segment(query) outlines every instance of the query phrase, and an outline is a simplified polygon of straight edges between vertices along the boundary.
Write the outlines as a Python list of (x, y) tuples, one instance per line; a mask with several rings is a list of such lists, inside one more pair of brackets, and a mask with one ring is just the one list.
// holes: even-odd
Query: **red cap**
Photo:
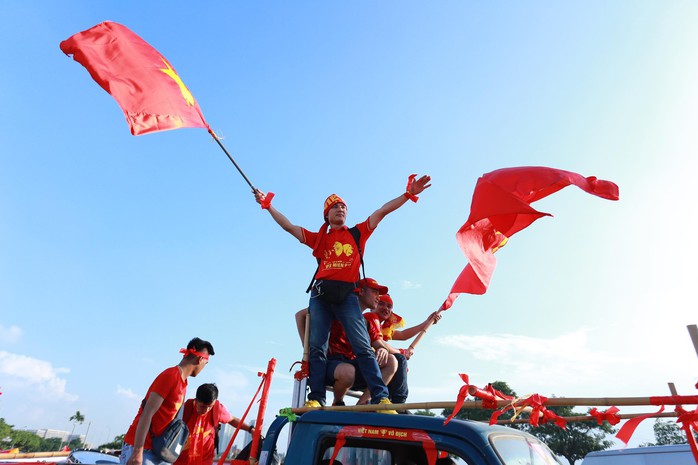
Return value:
[(390, 305), (390, 307), (393, 307), (393, 301), (390, 295), (386, 293), (387, 294), (381, 295), (380, 294), (379, 300), (386, 303)]
[(388, 287), (379, 285), (374, 279), (370, 278), (364, 278), (358, 282), (359, 287), (367, 287), (373, 289), (378, 290), (380, 295), (388, 294)]
[(346, 204), (342, 198), (335, 194), (331, 194), (325, 201), (324, 204), (323, 213), (323, 217), (327, 217), (328, 212), (332, 206), (333, 206), (338, 203), (343, 203), (345, 206)]

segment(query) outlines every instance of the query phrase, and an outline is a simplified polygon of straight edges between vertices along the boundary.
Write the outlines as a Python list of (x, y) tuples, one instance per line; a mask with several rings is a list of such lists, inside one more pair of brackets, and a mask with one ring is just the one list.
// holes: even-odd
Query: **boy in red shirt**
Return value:
[(167, 369), (158, 375), (149, 388), (134, 420), (125, 436), (120, 459), (121, 465), (148, 465), (167, 464), (152, 452), (151, 436), (159, 436), (176, 416), (184, 400), (187, 384), (187, 378), (191, 376), (196, 377), (207, 364), (210, 356), (214, 354), (214, 350), (210, 342), (195, 337), (188, 344), (186, 349), (180, 349), (183, 357), (178, 365)]
[[(417, 180), (414, 174), (409, 179), (405, 193), (388, 202), (350, 230), (346, 225), (347, 205), (340, 197), (334, 194), (328, 197), (324, 204), (323, 214), (325, 222), (316, 234), (292, 223), (271, 205), (271, 197), (258, 190), (254, 192), (257, 202), (268, 211), (277, 224), (301, 242), (311, 248), (318, 261), (318, 269), (314, 277), (315, 282), (311, 292), (309, 307), (310, 318), (309, 353), (309, 384), (310, 390), (306, 407), (319, 407), (324, 405), (326, 396), (325, 375), (327, 364), (326, 354), (331, 322), (336, 319), (342, 324), (357, 360), (357, 364), (370, 390), (372, 403), (390, 404), (387, 387), (383, 382), (360, 310), (357, 295), (352, 292), (359, 277), (362, 256), (368, 238), (385, 216), (405, 204), (409, 199), (416, 201), (418, 195), (430, 186), (430, 176), (423, 176)], [(358, 243), (352, 230), (360, 233)]]
[[(208, 383), (200, 385), (197, 390), (195, 399), (190, 399), (185, 402), (183, 408), (183, 419), (189, 430), (189, 437), (179, 457), (173, 464), (178, 465), (211, 465), (213, 461), (219, 425), (224, 422), (236, 427), (240, 424), (240, 420), (230, 414), (224, 406), (217, 400), (219, 391), (215, 384)], [(240, 429), (252, 433), (255, 428), (246, 424), (241, 424)]]

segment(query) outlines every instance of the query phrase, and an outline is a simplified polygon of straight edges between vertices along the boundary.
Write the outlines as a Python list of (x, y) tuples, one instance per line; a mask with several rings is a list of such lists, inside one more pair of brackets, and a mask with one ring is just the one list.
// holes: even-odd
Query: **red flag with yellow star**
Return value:
[(516, 167), (501, 169), (485, 174), (478, 179), (472, 198), (470, 217), (456, 234), (457, 240), (469, 262), (457, 279), (441, 309), (448, 309), (460, 293), (484, 294), (488, 287), (496, 265), (495, 252), (506, 244), (511, 236), (527, 227), (540, 217), (553, 215), (535, 210), (530, 204), (558, 191), (566, 186), (575, 185), (586, 192), (605, 199), (619, 200), (618, 186), (612, 182), (582, 175), (572, 172), (545, 167)]
[(72, 36), (60, 44), (61, 50), (85, 67), (95, 81), (115, 99), (124, 112), (132, 134), (137, 135), (153, 132), (188, 127), (209, 128), (196, 101), (177, 73), (168, 61), (155, 49), (128, 28), (115, 22), (106, 21)]

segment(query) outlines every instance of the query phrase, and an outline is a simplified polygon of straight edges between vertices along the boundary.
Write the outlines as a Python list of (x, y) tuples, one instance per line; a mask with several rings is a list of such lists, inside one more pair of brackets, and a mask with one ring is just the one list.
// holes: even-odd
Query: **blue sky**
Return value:
[[(461, 297), (422, 341), (410, 365), (410, 401), (455, 400), (464, 372), (477, 386), (502, 379), (518, 392), (571, 397), (664, 395), (671, 380), (683, 394), (692, 394), (698, 377), (698, 363), (685, 326), (696, 322), (694, 280), (698, 250), (690, 235), (694, 221), (698, 106), (698, 6), (693, 2), (616, 1), (496, 3), (456, 2), (206, 2), (7, 2), (0, 5), (0, 103), (0, 391), (0, 416), (16, 427), (70, 429), (69, 417), (78, 409), (90, 424), (88, 441), (99, 444), (125, 432), (147, 387), (159, 371), (178, 362), (178, 349), (195, 335), (212, 341), (218, 354), (191, 387), (216, 381), (224, 404), (237, 416), (244, 411), (270, 358), (278, 360), (266, 419), (291, 402), (291, 364), (302, 356), (292, 315), (308, 303), (304, 291), (316, 265), (308, 249), (280, 229), (254, 201), (245, 182), (204, 130), (188, 129), (132, 137), (117, 103), (92, 81), (85, 69), (59, 51), (59, 42), (106, 19), (125, 24), (168, 58), (199, 102), (205, 117), (256, 187), (276, 192), (275, 206), (297, 224), (317, 230), (325, 197), (334, 191), (348, 201), (350, 222), (357, 222), (403, 191), (409, 173), (430, 174), (434, 183), (416, 205), (410, 203), (385, 219), (368, 242), (365, 272), (390, 287), (397, 312), (414, 324), (439, 307), (466, 261), (455, 242), (455, 232), (467, 220), (473, 185), (481, 174), (508, 166), (543, 165), (615, 181), (622, 199), (611, 203), (570, 187), (533, 205), (551, 214), (517, 235), (497, 254), (499, 262), (487, 295)], [(644, 425), (632, 442), (652, 441), (650, 425)]]

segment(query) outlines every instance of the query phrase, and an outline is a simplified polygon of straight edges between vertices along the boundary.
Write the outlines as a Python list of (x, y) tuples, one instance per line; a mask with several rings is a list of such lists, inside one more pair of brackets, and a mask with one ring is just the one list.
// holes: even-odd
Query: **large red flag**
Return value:
[(616, 184), (593, 177), (585, 177), (573, 172), (544, 167), (517, 167), (497, 170), (486, 174), (478, 179), (473, 195), (470, 215), (467, 221), (456, 234), (457, 240), (469, 262), (458, 277), (441, 309), (448, 309), (460, 293), (483, 294), (487, 291), (496, 263), (494, 253), (506, 243), (511, 236), (527, 227), (540, 217), (552, 215), (535, 210), (530, 204), (573, 184), (590, 194), (610, 200), (618, 200), (619, 192)]
[(72, 36), (60, 44), (61, 50), (68, 55), (72, 54), (74, 59), (85, 67), (95, 81), (115, 99), (124, 112), (133, 135), (185, 127), (194, 127), (209, 128), (196, 101), (169, 62), (156, 50), (136, 34), (121, 24), (106, 21)]

